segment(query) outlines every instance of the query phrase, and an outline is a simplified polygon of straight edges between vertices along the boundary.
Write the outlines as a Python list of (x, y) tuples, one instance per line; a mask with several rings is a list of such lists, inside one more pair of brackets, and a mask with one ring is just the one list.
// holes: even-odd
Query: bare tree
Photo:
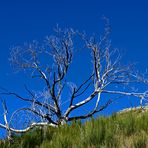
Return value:
[[(9, 122), (7, 120), (7, 108), (4, 102), (4, 124), (0, 123), (0, 127), (6, 129), (9, 133), (9, 137), (11, 132), (17, 133), (21, 133), (26, 132), (33, 128), (37, 126), (52, 126), (56, 127), (64, 124), (70, 121), (81, 119), (85, 119), (92, 116), (108, 107), (109, 105), (117, 99), (124, 96), (130, 96), (137, 97), (141, 100), (143, 99), (147, 99), (148, 95), (147, 91), (143, 92), (139, 92), (135, 89), (131, 89), (135, 84), (140, 83), (147, 83), (146, 79), (133, 70), (133, 65), (120, 66), (122, 65), (120, 64), (121, 56), (119, 50), (112, 48), (111, 43), (109, 39), (110, 30), (110, 26), (106, 18), (106, 22), (104, 34), (98, 40), (95, 36), (88, 37), (85, 33), (81, 33), (72, 29), (63, 29), (63, 30), (58, 27), (54, 30), (55, 34), (47, 37), (43, 45), (39, 45), (36, 41), (30, 44), (27, 44), (22, 47), (14, 47), (11, 51), (11, 56), (10, 61), (13, 66), (17, 70), (28, 70), (31, 74), (32, 79), (38, 79), (44, 83), (44, 90), (40, 92), (36, 93), (25, 86), (25, 89), (28, 93), (30, 97), (26, 98), (22, 96), (17, 93), (2, 89), (1, 95), (11, 95), (23, 101), (28, 102), (28, 107), (22, 108), (14, 112)], [(71, 92), (70, 97), (64, 95), (64, 99), (62, 94), (65, 88), (69, 84), (66, 77), (70, 66), (72, 62), (73, 57), (76, 50), (76, 42), (83, 44), (83, 48), (89, 49), (91, 54), (92, 62), (92, 71), (86, 80), (81, 83), (78, 87), (74, 82), (74, 85), (70, 85)], [(31, 114), (27, 116), (31, 118), (24, 129), (16, 128), (10, 123), (16, 117), (14, 116), (19, 115), (19, 120), (23, 114), (23, 112)], [(88, 111), (86, 114), (72, 116), (71, 113), (77, 109), (81, 109), (84, 105), (88, 104), (92, 101), (95, 102), (93, 109)], [(65, 111), (62, 110), (61, 105), (66, 99), (69, 104)], [(107, 96), (108, 100), (102, 105), (100, 104), (100, 100)], [(32, 120), (36, 115), (37, 119)], [(90, 89), (92, 91), (90, 94)]]

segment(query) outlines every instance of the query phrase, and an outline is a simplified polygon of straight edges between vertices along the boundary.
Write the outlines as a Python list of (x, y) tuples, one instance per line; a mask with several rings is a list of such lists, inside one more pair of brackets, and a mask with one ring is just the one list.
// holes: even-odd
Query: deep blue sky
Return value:
[[(103, 15), (107, 16), (110, 20), (111, 25), (112, 29), (111, 39), (114, 46), (124, 50), (124, 54), (123, 63), (127, 63), (127, 61), (134, 62), (138, 62), (138, 68), (142, 71), (148, 67), (147, 59), (148, 53), (148, 4), (147, 0), (119, 0), (64, 0), (27, 0), (23, 1), (17, 0), (5, 0), (4, 2), (0, 1), (0, 85), (11, 90), (15, 90), (23, 93), (22, 89), (24, 84), (26, 80), (24, 79), (22, 75), (17, 74), (17, 75), (13, 73), (8, 60), (9, 56), (10, 48), (16, 45), (23, 45), (24, 42), (30, 42), (33, 40), (43, 40), (45, 36), (49, 34), (54, 26), (57, 24), (64, 27), (72, 27), (83, 31), (84, 30), (89, 33), (99, 33), (102, 28), (102, 20), (100, 19)], [(10, 112), (16, 108), (14, 107), (20, 104), (18, 103), (11, 99), (12, 100), (7, 101), (10, 109)], [(2, 115), (2, 109), (0, 106), (0, 112)]]

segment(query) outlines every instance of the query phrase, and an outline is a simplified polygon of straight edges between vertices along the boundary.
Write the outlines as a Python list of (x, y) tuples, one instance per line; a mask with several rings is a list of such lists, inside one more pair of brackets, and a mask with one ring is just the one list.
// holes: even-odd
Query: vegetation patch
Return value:
[(147, 148), (148, 146), (148, 113), (146, 112), (140, 112), (130, 111), (123, 113), (125, 112), (115, 114), (109, 117), (100, 117), (97, 119), (93, 119), (92, 117), (91, 121), (88, 121), (82, 124), (80, 121), (73, 122), (68, 125), (61, 126), (57, 128), (50, 127), (38, 128), (28, 133), (24, 134), (20, 136), (15, 136), (13, 137), (13, 141), (10, 142), (6, 140), (1, 141), (0, 143), (0, 147), (3, 148), (44, 148), (50, 147), (55, 148), (84, 148), (82, 147), (89, 148), (96, 148), (94, 147), (101, 148), (120, 148), (124, 147), (129, 148), (133, 147), (138, 148)]

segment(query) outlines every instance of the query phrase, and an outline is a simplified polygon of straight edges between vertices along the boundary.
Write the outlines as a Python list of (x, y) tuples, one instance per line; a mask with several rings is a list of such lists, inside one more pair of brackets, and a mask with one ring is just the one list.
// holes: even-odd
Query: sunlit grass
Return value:
[(68, 125), (65, 125), (55, 129), (55, 128), (48, 127), (41, 129), (37, 129), (31, 132), (18, 137), (16, 136), (15, 135), (14, 140), (11, 144), (7, 141), (0, 142), (0, 146), (3, 148), (51, 148), (96, 148), (94, 147), (101, 148), (137, 148), (147, 148), (148, 146), (148, 112), (143, 113), (138, 111), (138, 112), (134, 111), (130, 111), (128, 112), (115, 114), (109, 117), (100, 117), (97, 119), (91, 119), (91, 121), (88, 121), (83, 124), (82, 125), (80, 121), (78, 122), (74, 122)]

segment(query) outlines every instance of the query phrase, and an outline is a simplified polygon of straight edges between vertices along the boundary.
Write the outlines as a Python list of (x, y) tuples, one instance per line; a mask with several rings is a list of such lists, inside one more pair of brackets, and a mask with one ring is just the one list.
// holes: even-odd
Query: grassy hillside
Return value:
[(27, 134), (18, 137), (14, 137), (14, 140), (12, 144), (8, 144), (10, 143), (6, 141), (1, 141), (0, 146), (0, 147), (5, 148), (51, 148), (96, 148), (94, 147), (101, 148), (137, 148), (148, 148), (148, 112), (142, 112), (139, 110), (132, 110), (134, 111), (122, 112), (113, 115), (109, 117), (100, 117), (97, 119), (92, 119), (89, 121), (85, 122), (85, 124), (81, 124), (80, 122), (72, 123), (71, 125), (67, 125), (54, 129), (56, 128), (51, 128), (37, 129)]

